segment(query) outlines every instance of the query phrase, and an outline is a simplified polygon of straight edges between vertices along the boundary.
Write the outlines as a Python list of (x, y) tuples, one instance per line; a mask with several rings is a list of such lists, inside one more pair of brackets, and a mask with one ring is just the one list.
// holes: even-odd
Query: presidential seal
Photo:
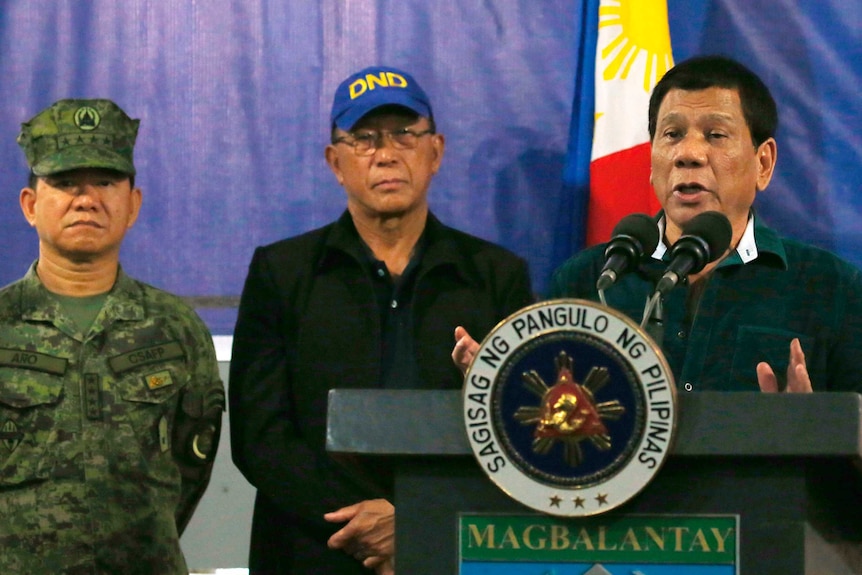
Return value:
[(543, 513), (568, 517), (595, 515), (618, 507), (641, 491), (657, 473), (669, 453), (674, 436), (676, 416), (676, 393), (672, 374), (663, 354), (646, 332), (624, 314), (597, 303), (573, 299), (552, 300), (526, 307), (504, 320), (485, 338), (464, 377), (464, 420), (471, 447), (482, 469), (502, 490), (521, 503)]

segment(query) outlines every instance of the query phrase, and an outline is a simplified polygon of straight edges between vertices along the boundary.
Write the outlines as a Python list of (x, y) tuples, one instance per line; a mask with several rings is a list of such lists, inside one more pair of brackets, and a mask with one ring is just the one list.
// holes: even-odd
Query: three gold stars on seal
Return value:
[[(608, 505), (608, 494), (603, 494), (601, 493), (596, 495), (595, 499), (599, 507), (604, 505)], [(552, 507), (560, 508), (563, 499), (557, 495), (554, 495), (549, 498), (550, 500), (549, 506)], [(584, 508), (586, 500), (581, 497), (576, 497), (571, 500), (576, 508)]]

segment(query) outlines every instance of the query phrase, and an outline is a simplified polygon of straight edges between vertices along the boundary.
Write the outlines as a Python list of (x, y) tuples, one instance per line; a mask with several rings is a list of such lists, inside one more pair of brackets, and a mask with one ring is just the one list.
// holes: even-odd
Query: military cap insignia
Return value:
[(662, 353), (645, 331), (623, 314), (599, 304), (582, 300), (551, 300), (521, 309), (495, 327), (482, 343), (464, 378), (464, 421), (469, 441), (480, 467), (503, 491), (524, 505), (545, 513), (569, 517), (599, 514), (618, 507), (637, 494), (655, 475), (668, 455), (675, 431), (676, 393), (672, 374)]
[(91, 131), (96, 129), (101, 122), (101, 116), (97, 110), (90, 106), (83, 106), (78, 108), (74, 114), (74, 121), (76, 126), (83, 131)]

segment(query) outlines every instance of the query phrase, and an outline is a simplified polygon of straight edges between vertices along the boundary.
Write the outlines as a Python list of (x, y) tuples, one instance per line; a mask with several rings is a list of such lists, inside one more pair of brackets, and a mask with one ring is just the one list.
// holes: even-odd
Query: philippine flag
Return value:
[(600, 0), (594, 76), (594, 125), (591, 158), (586, 240), (587, 246), (610, 240), (612, 229), (620, 219), (631, 213), (655, 213), (660, 207), (649, 183), (650, 161), (650, 147), (647, 123), (649, 95), (655, 84), (673, 64), (666, 0)]

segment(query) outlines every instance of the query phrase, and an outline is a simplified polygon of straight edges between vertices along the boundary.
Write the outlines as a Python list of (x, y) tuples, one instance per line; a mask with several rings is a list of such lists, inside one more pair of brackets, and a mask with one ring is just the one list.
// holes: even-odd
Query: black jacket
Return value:
[[(380, 314), (368, 266), (363, 260), (361, 243), (347, 211), (336, 223), (256, 250), (243, 291), (234, 338), (229, 384), (232, 455), (237, 466), (258, 491), (254, 514), (250, 565), (252, 573), (338, 574), (369, 574), (355, 559), (326, 547), (326, 540), (341, 526), (324, 523), (322, 514), (369, 498), (388, 497), (385, 478), (376, 478), (377, 489), (335, 463), (325, 451), (326, 399), (331, 388), (378, 388), (381, 370)], [(450, 358), (456, 325), (463, 325), (479, 342), (501, 319), (533, 301), (526, 261), (500, 247), (443, 225), (429, 213), (425, 234), (428, 242), (417, 273), (413, 299), (414, 348), (422, 387), (430, 389), (461, 388), (462, 377)]]

